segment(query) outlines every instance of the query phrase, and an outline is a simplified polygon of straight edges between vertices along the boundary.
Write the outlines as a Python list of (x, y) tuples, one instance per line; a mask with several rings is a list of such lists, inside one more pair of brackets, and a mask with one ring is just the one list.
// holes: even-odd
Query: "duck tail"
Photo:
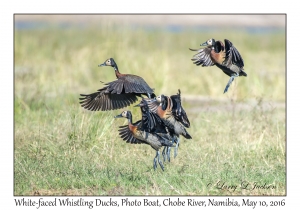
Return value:
[(240, 76), (244, 76), (247, 77), (247, 73), (242, 70), (239, 74)]
[(192, 138), (188, 132), (184, 133), (186, 134), (181, 134), (187, 139), (192, 139)]

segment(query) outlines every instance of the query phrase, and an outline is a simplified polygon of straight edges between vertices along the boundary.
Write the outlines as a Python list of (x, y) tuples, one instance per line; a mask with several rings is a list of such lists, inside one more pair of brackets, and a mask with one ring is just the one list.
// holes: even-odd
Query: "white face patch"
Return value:
[(158, 102), (161, 102), (161, 96), (157, 96), (156, 99)]
[(127, 113), (127, 111), (123, 111), (122, 114), (123, 117), (126, 117)]
[(106, 65), (110, 65), (111, 63), (109, 58), (106, 62)]

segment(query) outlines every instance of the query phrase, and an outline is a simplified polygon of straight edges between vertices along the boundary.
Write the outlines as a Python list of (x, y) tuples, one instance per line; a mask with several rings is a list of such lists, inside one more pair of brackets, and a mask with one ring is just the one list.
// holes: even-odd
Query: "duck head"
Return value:
[(202, 46), (208, 46), (209, 47), (214, 46), (215, 42), (216, 41), (212, 38), (210, 39), (209, 39), (205, 42), (199, 45)]
[(116, 67), (117, 66), (116, 63), (113, 58), (111, 58), (107, 59), (104, 63), (98, 65), (98, 67), (107, 66)]
[(160, 103), (162, 103), (166, 101), (167, 101), (167, 97), (162, 94), (163, 95), (160, 95), (156, 97), (155, 98), (156, 101)]
[(115, 116), (114, 118), (125, 118), (130, 119), (131, 117), (132, 116), (130, 111), (124, 111), (120, 114)]

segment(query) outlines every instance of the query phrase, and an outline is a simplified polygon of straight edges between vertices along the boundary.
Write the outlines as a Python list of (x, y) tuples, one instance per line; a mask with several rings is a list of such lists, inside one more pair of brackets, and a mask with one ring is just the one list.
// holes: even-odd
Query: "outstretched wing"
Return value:
[[(133, 136), (133, 134), (128, 125), (124, 125), (126, 126), (120, 126), (118, 131), (120, 136), (126, 143), (137, 144), (146, 144), (150, 145), (153, 149), (158, 150), (159, 150), (160, 147), (165, 145), (167, 146), (172, 145), (172, 142), (169, 141), (169, 139), (164, 138), (169, 136), (162, 134), (163, 135), (159, 135), (155, 133), (149, 133), (145, 131), (139, 131), (137, 135), (139, 135), (143, 140), (138, 139)], [(141, 121), (137, 121), (134, 125), (139, 127), (140, 129)]]
[[(126, 74), (118, 78), (118, 80), (108, 83), (109, 87), (108, 89), (109, 91), (113, 91), (114, 89), (114, 87), (110, 88), (110, 86), (114, 85), (111, 83), (117, 83), (123, 86), (124, 88), (124, 92), (127, 93), (136, 93), (145, 94), (150, 93), (150, 94), (154, 93), (153, 89), (149, 87), (149, 86), (145, 81), (144, 79), (138, 76), (129, 74)], [(116, 92), (119, 94), (123, 91), (119, 92), (120, 91)]]
[(86, 109), (92, 111), (99, 111), (99, 110), (103, 111), (119, 109), (126, 107), (133, 103), (137, 101), (137, 94), (129, 93), (125, 93), (119, 94), (115, 93), (119, 90), (118, 88), (120, 87), (116, 85), (114, 90), (110, 92), (108, 88), (111, 86), (107, 86), (103, 88), (98, 90), (99, 91), (91, 94), (79, 94), (84, 97), (80, 98), (79, 98), (81, 106)]
[(211, 59), (210, 54), (212, 49), (210, 48), (194, 49), (188, 48), (192, 51), (197, 51), (197, 55), (196, 53), (191, 60), (194, 61), (192, 62), (198, 66), (200, 65), (205, 66), (213, 66), (214, 64), (212, 60)]
[(155, 100), (150, 100), (146, 99), (146, 101), (148, 105), (149, 111), (153, 113), (157, 113), (157, 108), (158, 108), (160, 103)]
[(224, 62), (224, 63), (226, 66), (232, 63), (241, 68), (244, 67), (244, 63), (242, 58), (239, 52), (238, 51), (229, 40), (225, 39), (225, 44), (226, 56)]
[[(126, 141), (126, 143), (136, 144), (140, 144), (145, 143), (145, 142), (138, 139), (134, 137), (131, 131), (130, 130), (128, 125), (124, 125), (119, 127), (120, 129), (118, 130), (119, 132), (120, 137), (125, 141)], [(138, 124), (141, 122), (139, 121), (134, 124)]]
[(181, 104), (181, 93), (180, 89), (179, 89), (177, 94), (175, 95), (170, 96), (171, 99), (173, 104), (172, 111), (172, 113), (176, 120), (180, 122), (187, 128), (191, 127), (190, 126), (190, 123), (186, 113)]

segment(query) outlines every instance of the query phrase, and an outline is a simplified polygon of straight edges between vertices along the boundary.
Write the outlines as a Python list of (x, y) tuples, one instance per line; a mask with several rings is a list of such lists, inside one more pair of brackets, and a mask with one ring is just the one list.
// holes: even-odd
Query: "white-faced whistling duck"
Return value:
[(132, 115), (130, 111), (124, 111), (119, 115), (115, 116), (115, 118), (119, 118), (123, 117), (128, 119), (128, 125), (122, 126), (119, 127), (119, 133), (120, 137), (128, 143), (137, 144), (139, 144), (144, 143), (150, 145), (155, 151), (156, 149), (156, 155), (153, 161), (153, 166), (155, 171), (157, 167), (157, 160), (163, 172), (164, 170), (164, 166), (160, 159), (160, 155), (159, 150), (162, 146), (169, 146), (169, 147), (173, 145), (168, 134), (161, 133), (160, 134), (158, 130), (155, 132), (148, 132), (148, 129), (143, 120), (143, 119), (134, 123), (132, 121)]
[[(184, 117), (180, 117), (176, 114), (175, 110), (177, 110), (176, 106), (174, 106), (173, 101), (170, 97), (162, 95), (155, 97), (156, 102), (160, 103), (159, 104), (159, 105), (156, 112), (158, 115), (162, 120), (164, 124), (170, 131), (171, 132), (173, 132), (179, 137), (175, 139), (174, 138), (176, 145), (174, 152), (174, 157), (176, 157), (180, 139), (179, 138), (180, 134), (181, 135), (187, 139), (192, 139), (192, 138), (188, 132), (186, 131), (185, 127), (189, 127), (189, 121), (187, 120), (185, 124), (184, 120), (189, 118), (187, 118), (186, 114)], [(168, 154), (170, 149), (171, 148), (168, 148)]]
[[(174, 152), (174, 157), (178, 156), (177, 155), (177, 151), (179, 144), (179, 135), (183, 136), (187, 139), (193, 139), (186, 130), (185, 127), (188, 128), (190, 125), (188, 118), (181, 104), (180, 89), (178, 94), (170, 96), (170, 97), (162, 95), (158, 96), (154, 99), (150, 100), (146, 100), (149, 108), (150, 112), (155, 114), (160, 120), (157, 120), (157, 117), (155, 117), (155, 120), (152, 120), (152, 124), (159, 123), (161, 122), (167, 129), (172, 138), (172, 142), (176, 142), (176, 146)], [(165, 149), (167, 149), (167, 157), (170, 162), (170, 147), (165, 147), (163, 151), (163, 156), (165, 153)], [(137, 107), (142, 104), (143, 100)]]
[(210, 39), (199, 46), (207, 46), (206, 48), (198, 49), (189, 49), (193, 51), (198, 51), (191, 60), (198, 66), (201, 65), (205, 67), (207, 66), (211, 66), (215, 65), (221, 69), (224, 73), (230, 77), (230, 78), (225, 88), (224, 93), (227, 91), (234, 78), (240, 76), (247, 76), (247, 75), (243, 68), (244, 64), (242, 57), (238, 51), (229, 40), (225, 39), (225, 45), (220, 41), (215, 41), (214, 39)]
[(117, 80), (105, 84), (106, 86), (100, 89), (96, 92), (91, 94), (80, 94), (84, 98), (80, 98), (80, 102), (81, 106), (88, 110), (95, 111), (99, 111), (99, 110), (103, 111), (119, 109), (126, 107), (133, 103), (137, 101), (137, 97), (141, 97), (142, 95), (146, 95), (150, 98), (154, 98), (155, 96), (153, 89), (148, 86), (144, 79), (138, 76), (129, 74), (121, 74), (118, 69), (117, 65), (113, 58), (108, 58), (103, 64), (99, 64), (98, 67), (106, 66), (110, 66), (114, 68)]
[[(155, 112), (151, 112), (149, 107), (149, 103), (150, 104), (154, 102), (150, 99), (145, 99), (143, 98), (141, 102), (134, 107), (138, 107), (137, 106), (141, 108), (142, 118), (144, 125), (148, 132), (160, 133), (164, 135), (167, 135), (169, 139), (172, 139), (172, 143), (177, 142), (177, 136), (174, 132), (170, 132), (161, 119)], [(163, 157), (165, 162), (166, 156), (170, 163), (170, 154), (169, 147), (165, 146), (162, 152)]]

